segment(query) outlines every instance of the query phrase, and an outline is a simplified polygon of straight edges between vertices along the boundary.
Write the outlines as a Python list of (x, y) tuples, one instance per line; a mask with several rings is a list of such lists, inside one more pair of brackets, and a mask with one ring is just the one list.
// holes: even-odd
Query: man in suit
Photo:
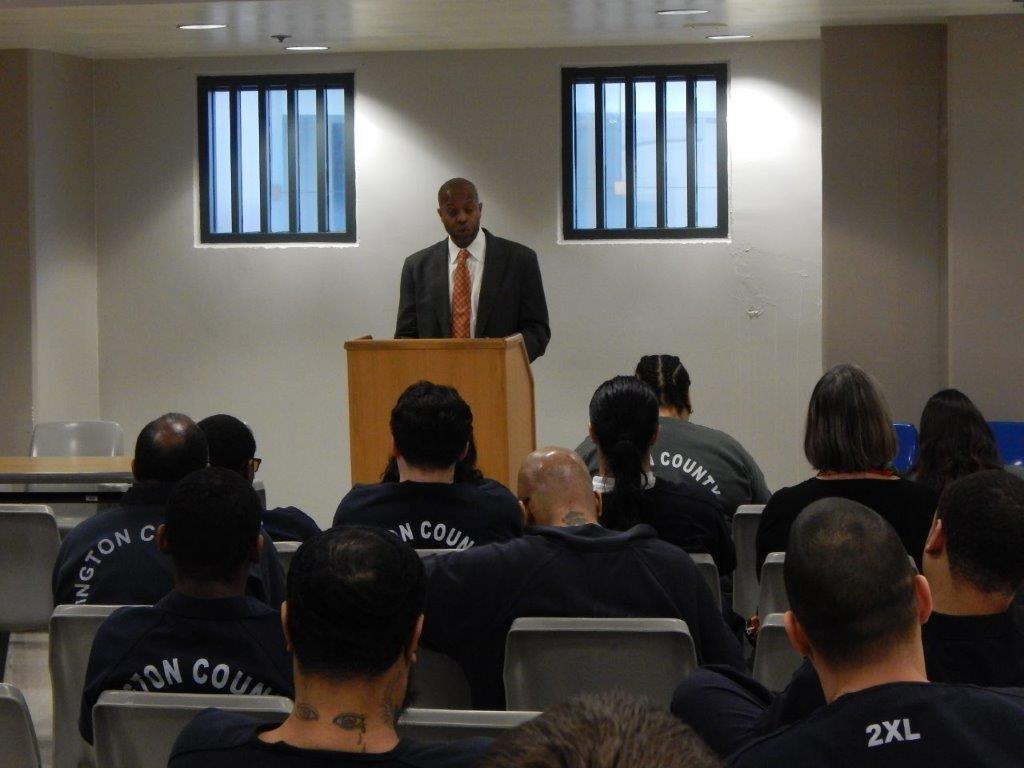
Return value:
[(497, 237), (480, 227), (482, 208), (475, 185), (466, 179), (456, 178), (446, 182), (438, 192), (438, 213), (450, 237), (408, 257), (403, 267), (395, 338), (501, 338), (518, 332), (522, 333), (531, 362), (543, 354), (550, 339), (548, 314), (537, 257), (534, 251), (520, 244)]

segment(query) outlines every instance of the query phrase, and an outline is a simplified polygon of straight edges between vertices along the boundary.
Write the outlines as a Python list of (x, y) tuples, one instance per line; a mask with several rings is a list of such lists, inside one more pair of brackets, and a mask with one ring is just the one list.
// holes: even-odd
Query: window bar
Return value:
[(201, 119), (205, 118), (206, 129), (205, 134), (206, 145), (204, 155), (204, 166), (203, 171), (208, 182), (207, 193), (204, 198), (206, 205), (206, 214), (204, 218), (204, 225), (208, 232), (214, 232), (217, 192), (217, 182), (216, 173), (211, 172), (211, 160), (214, 155), (216, 128), (216, 114), (212, 104), (215, 91), (209, 90), (203, 95)]
[(727, 154), (728, 150), (727, 139), (726, 113), (727, 109), (727, 96), (724, 77), (717, 80), (716, 91), (716, 109), (717, 153), (718, 157), (717, 168), (718, 215), (717, 226), (724, 234), (728, 225), (727, 184)]
[(625, 178), (626, 188), (626, 229), (632, 229), (635, 224), (635, 145), (635, 119), (634, 96), (635, 80), (628, 77), (625, 81), (625, 114), (624, 119), (626, 158)]
[(230, 127), (231, 187), (232, 191), (231, 208), (231, 231), (234, 235), (241, 231), (240, 222), (240, 171), (239, 112), (240, 90), (236, 88), (230, 91), (229, 105)]
[(691, 228), (696, 227), (696, 148), (695, 144), (696, 110), (695, 81), (691, 78), (686, 81), (686, 164), (687, 186), (687, 227)]
[(294, 87), (288, 87), (288, 163), (289, 185), (289, 233), (298, 233), (298, 193), (297, 189), (298, 173), (297, 150), (297, 94)]
[(269, 95), (266, 88), (260, 87), (258, 91), (258, 111), (260, 195), (260, 233), (269, 233), (269, 199), (270, 195), (269, 182), (269, 166), (270, 160), (269, 155), (267, 121), (267, 102)]
[(665, 163), (666, 159), (666, 133), (664, 124), (666, 112), (666, 78), (660, 77), (655, 80), (655, 117), (654, 115), (656, 153), (655, 158), (656, 180), (656, 227), (663, 230), (666, 225), (667, 196)]
[(595, 82), (595, 152), (596, 156), (595, 175), (595, 229), (605, 229), (604, 171), (604, 112), (603, 89), (604, 81), (598, 78)]
[(319, 86), (316, 90), (316, 114), (317, 158), (317, 186), (318, 232), (326, 232), (329, 228), (327, 218), (327, 188), (326, 155), (327, 126), (325, 96), (325, 89)]
[(345, 112), (345, 145), (343, 154), (345, 159), (346, 203), (346, 220), (345, 233), (355, 233), (356, 219), (355, 201), (356, 203), (354, 148), (354, 85), (344, 88)]

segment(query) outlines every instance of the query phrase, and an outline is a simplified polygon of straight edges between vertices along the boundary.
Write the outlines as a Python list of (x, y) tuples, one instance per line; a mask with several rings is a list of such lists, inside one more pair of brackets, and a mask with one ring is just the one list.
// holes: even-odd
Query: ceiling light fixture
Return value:
[(752, 38), (752, 35), (744, 34), (721, 34), (719, 35), (710, 35), (705, 38), (709, 40), (716, 40), (720, 41), (727, 40), (739, 40)]
[(176, 26), (180, 30), (207, 30), (222, 29), (227, 27), (227, 24), (215, 23), (191, 23), (189, 24), (180, 24)]
[(328, 46), (319, 46), (312, 45), (308, 46), (287, 46), (285, 50), (300, 52), (316, 52), (329, 50)]
[(660, 10), (656, 12), (657, 15), (670, 16), (678, 15), (680, 16), (705, 14), (710, 11), (703, 9), (667, 9), (665, 10)]

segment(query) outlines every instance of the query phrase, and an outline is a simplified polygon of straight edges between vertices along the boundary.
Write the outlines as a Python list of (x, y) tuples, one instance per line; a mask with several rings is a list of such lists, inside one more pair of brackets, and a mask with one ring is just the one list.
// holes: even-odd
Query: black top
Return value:
[(471, 483), (432, 483), (405, 481), (406, 482), (357, 485), (341, 500), (332, 524), (362, 524), (386, 528), (417, 549), (463, 549), (476, 545), (509, 540), (522, 534), (523, 526), (521, 512), (516, 499), (507, 488), (494, 481), (485, 481), (479, 485)]
[(469, 768), (491, 743), (490, 739), (469, 739), (440, 744), (424, 744), (404, 739), (390, 752), (376, 754), (304, 749), (281, 743), (263, 743), (257, 735), (276, 726), (238, 714), (209, 709), (198, 714), (178, 737), (172, 749), (168, 768), (370, 768)]
[(83, 695), (79, 728), (86, 741), (92, 742), (92, 710), (102, 691), (116, 689), (181, 693), (224, 693), (293, 696), (291, 653), (286, 650), (279, 612), (252, 598), (240, 597), (200, 599), (172, 591), (154, 606), (121, 608), (106, 619), (97, 632), (90, 655)]
[(780, 489), (771, 498), (764, 509), (756, 537), (757, 563), (758, 571), (769, 553), (786, 551), (791, 524), (805, 507), (822, 498), (839, 497), (856, 501), (872, 509), (888, 521), (897, 531), (907, 551), (914, 559), (920, 571), (922, 552), (937, 504), (937, 498), (932, 490), (920, 484), (902, 479), (890, 479), (823, 480), (813, 477), (797, 485)]
[(725, 663), (742, 670), (744, 664), (738, 644), (724, 623), (718, 605), (692, 560), (677, 548), (658, 539), (650, 526), (641, 525), (624, 532), (613, 532), (596, 525), (530, 528), (520, 539), (430, 559), (423, 644), (453, 657), (466, 672), (475, 708), (504, 709), (503, 667), (506, 635), (516, 617), (633, 617), (680, 618), (687, 622), (701, 663)]
[[(971, 684), (986, 687), (1024, 687), (1024, 608), (1014, 605), (1006, 613), (984, 616), (955, 616), (933, 612), (921, 630), (928, 678), (934, 682)], [(792, 723), (825, 705), (825, 698), (817, 673), (809, 661), (805, 661), (797, 670), (786, 689), (774, 699), (755, 729), (758, 735), (766, 734), (781, 726)]]
[(320, 528), (313, 518), (295, 507), (280, 507), (266, 510), (262, 513), (264, 530), (273, 541), (294, 541), (303, 542), (321, 532)]
[[(155, 543), (156, 528), (164, 522), (164, 510), (174, 482), (144, 482), (133, 485), (124, 495), (117, 506), (103, 511), (75, 526), (62, 542), (54, 567), (52, 583), (55, 604), (153, 605), (174, 587), (174, 568), (170, 557), (161, 553)], [(247, 588), (248, 594), (278, 609), (285, 596), (285, 579), (276, 550), (267, 536), (259, 564), (252, 567)]]
[(793, 766), (830, 766), (886, 768), (934, 768), (938, 766), (971, 766), (977, 768), (1020, 766), (1024, 750), (1024, 692), (1017, 690), (998, 690), (939, 683), (891, 683), (847, 694), (802, 720), (751, 743), (731, 758), (730, 765), (742, 768)]
[[(659, 538), (693, 553), (710, 553), (717, 566), (721, 576), (730, 573), (736, 568), (736, 554), (720, 504), (707, 489), (657, 478), (653, 486), (643, 490), (639, 522), (648, 523), (656, 530)], [(602, 496), (602, 523), (608, 525), (615, 512), (611, 494), (605, 492)]]

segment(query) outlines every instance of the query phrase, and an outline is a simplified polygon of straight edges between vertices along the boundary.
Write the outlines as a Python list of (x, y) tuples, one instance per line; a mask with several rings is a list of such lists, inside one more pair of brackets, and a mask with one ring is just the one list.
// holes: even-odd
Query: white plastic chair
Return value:
[(416, 705), (429, 709), (460, 710), (472, 710), (471, 694), (468, 682), (462, 669), (455, 660), (446, 655), (420, 646), (417, 652), (417, 661), (412, 673), (417, 694)]
[(447, 742), (460, 739), (480, 737), (494, 738), (511, 729), (538, 716), (540, 712), (504, 711), (491, 711), (412, 708), (402, 714), (397, 725), (399, 737), (428, 743)]
[(0, 764), (6, 768), (41, 768), (42, 764), (40, 756), (36, 734), (26, 702), (20, 690), (8, 684), (0, 684)]
[(277, 550), (278, 558), (282, 568), (287, 576), (292, 558), (302, 542), (282, 541), (274, 542), (274, 546)]
[(686, 623), (679, 619), (653, 618), (530, 618), (515, 619), (507, 637), (504, 670), (507, 709), (538, 712), (575, 695), (619, 690), (646, 698), (659, 705), (667, 705), (676, 686), (698, 666), (694, 642)]
[(761, 570), (757, 610), (759, 616), (763, 617), (773, 614), (785, 613), (789, 608), (789, 599), (786, 591), (784, 579), (785, 552), (774, 552), (768, 554), (762, 566)]
[(692, 553), (690, 556), (696, 565), (702, 576), (707, 583), (717, 604), (721, 607), (722, 603), (721, 588), (719, 574), (717, 567), (711, 555), (707, 553)]
[(73, 421), (69, 422), (44, 422), (36, 424), (33, 430), (30, 452), (30, 456), (118, 456), (124, 454), (124, 445), (123, 430), (117, 422), (107, 421)]
[(103, 768), (166, 768), (174, 742), (187, 724), (203, 709), (214, 708), (244, 714), (264, 722), (281, 723), (292, 711), (292, 702), (284, 697), (223, 694), (195, 694), (122, 691), (104, 691), (93, 709), (94, 738), (97, 764)]
[(757, 612), (758, 589), (756, 555), (756, 534), (765, 505), (741, 505), (737, 509), (732, 522), (732, 529), (737, 558), (737, 565), (733, 579), (733, 607), (735, 612), (746, 620)]
[(758, 634), (754, 657), (753, 674), (755, 679), (773, 692), (781, 691), (788, 685), (793, 674), (803, 661), (802, 657), (792, 647), (785, 632), (783, 614), (774, 613), (765, 616), (762, 620)]

